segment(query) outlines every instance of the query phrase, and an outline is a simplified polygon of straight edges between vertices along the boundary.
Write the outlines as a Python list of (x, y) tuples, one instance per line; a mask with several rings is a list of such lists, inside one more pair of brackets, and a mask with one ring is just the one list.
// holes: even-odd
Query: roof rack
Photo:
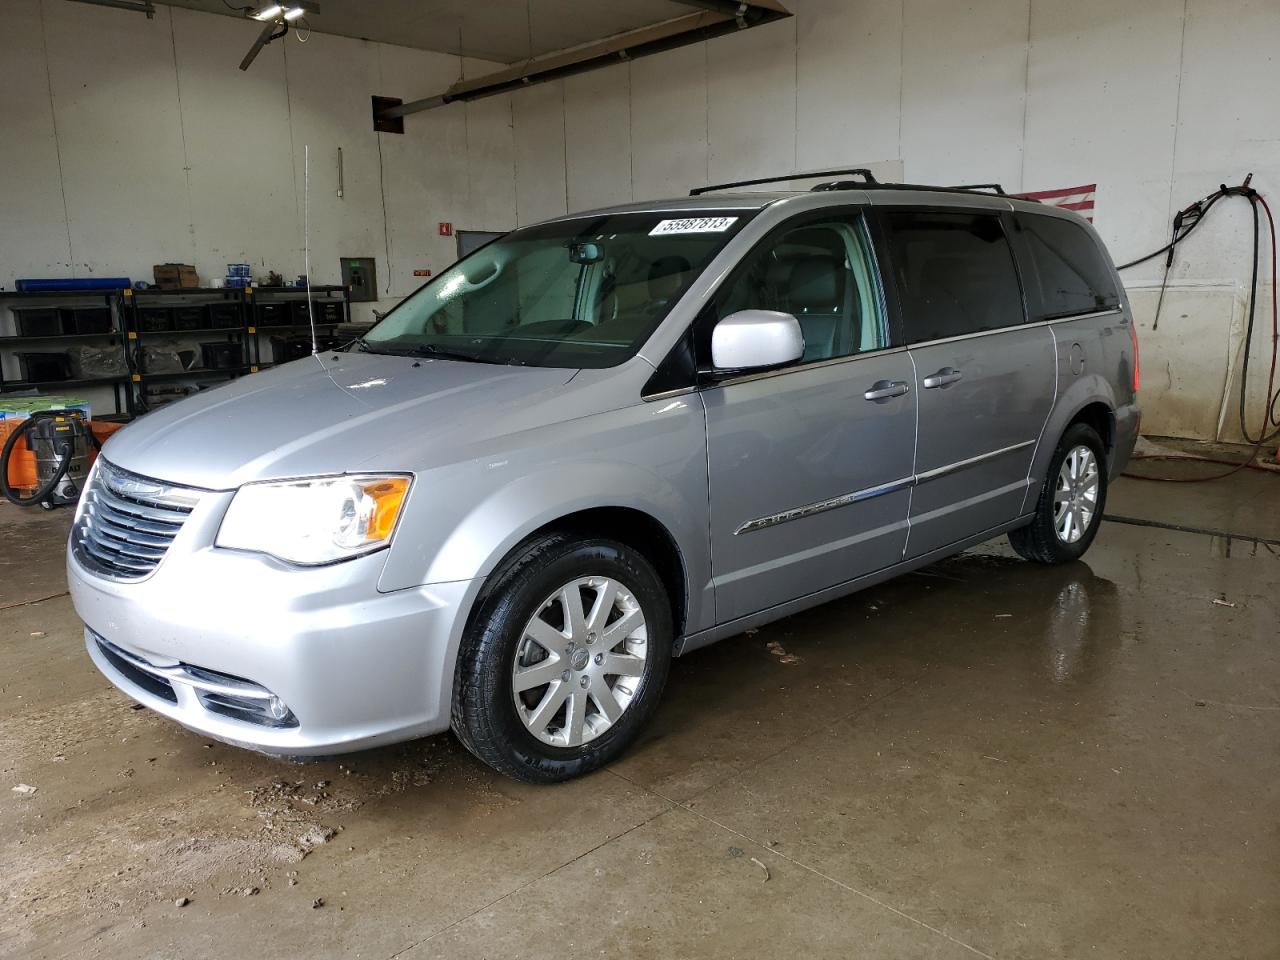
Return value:
[[(856, 180), (830, 180), (811, 186), (810, 192), (871, 189), (955, 193), (988, 193), (1004, 197), (1008, 195), (1000, 183), (984, 183), (947, 186), (906, 183), (880, 182), (868, 168), (851, 168), (847, 169), (808, 172), (797, 172), (779, 176), (759, 178), (704, 186), (691, 189), (688, 195), (697, 196), (714, 191), (757, 185), (823, 177), (855, 176), (861, 178)], [(1034, 199), (1013, 195), (1012, 199), (1030, 199)]]
[[(796, 172), (779, 176), (760, 178), (708, 185), (694, 188), (689, 191), (689, 196), (697, 196), (710, 192), (740, 187), (832, 176), (859, 176), (864, 178), (860, 181), (838, 181), (855, 186), (879, 185), (871, 170), (864, 168), (851, 168), (810, 172)], [(824, 184), (812, 189), (838, 189), (843, 188)]]

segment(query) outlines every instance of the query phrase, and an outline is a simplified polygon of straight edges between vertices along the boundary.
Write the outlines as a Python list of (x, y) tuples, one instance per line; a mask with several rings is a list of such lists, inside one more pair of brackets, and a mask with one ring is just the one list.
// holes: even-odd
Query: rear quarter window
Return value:
[(900, 296), (908, 343), (920, 343), (1022, 324), (1025, 316), (1021, 289), (1011, 248), (997, 214), (923, 210), (889, 212), (885, 217), (892, 268)]
[(1119, 297), (1109, 262), (1095, 238), (1081, 225), (1060, 217), (1021, 214), (1018, 218), (1030, 260), (1028, 281), (1033, 293), (1034, 319), (1052, 319), (1113, 308), (1119, 305)]

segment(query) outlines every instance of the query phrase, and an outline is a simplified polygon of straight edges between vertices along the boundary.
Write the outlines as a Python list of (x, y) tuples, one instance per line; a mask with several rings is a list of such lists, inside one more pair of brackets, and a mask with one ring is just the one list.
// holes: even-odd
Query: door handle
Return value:
[(962, 372), (951, 367), (945, 367), (922, 380), (923, 387), (927, 389), (944, 388), (962, 379)]
[(864, 393), (864, 398), (869, 401), (880, 403), (886, 402), (890, 399), (904, 395), (910, 391), (907, 383), (903, 381), (880, 380), (874, 383), (871, 388)]

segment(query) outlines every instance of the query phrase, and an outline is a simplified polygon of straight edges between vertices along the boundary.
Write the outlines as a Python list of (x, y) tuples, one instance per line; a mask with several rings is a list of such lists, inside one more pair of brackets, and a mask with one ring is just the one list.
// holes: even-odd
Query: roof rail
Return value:
[[(710, 192), (741, 187), (831, 176), (859, 176), (864, 178), (860, 181), (839, 181), (854, 186), (879, 184), (872, 172), (866, 168), (852, 168), (809, 172), (796, 172), (779, 176), (760, 178), (708, 185), (694, 188), (689, 191), (689, 196), (697, 196)], [(812, 189), (836, 189), (841, 188), (828, 184), (822, 184)]]
[(1029, 199), (1018, 195), (1008, 195), (1000, 184), (996, 183), (947, 186), (922, 184), (873, 181), (869, 182), (847, 181), (842, 180), (823, 183), (813, 186), (810, 191), (872, 190), (913, 191), (943, 193), (989, 193), (1003, 197), (1008, 196), (1012, 199)]
[(989, 191), (1002, 196), (1008, 195), (1000, 183), (983, 183), (979, 184), (958, 185), (945, 188), (949, 190), (971, 192), (982, 192)]

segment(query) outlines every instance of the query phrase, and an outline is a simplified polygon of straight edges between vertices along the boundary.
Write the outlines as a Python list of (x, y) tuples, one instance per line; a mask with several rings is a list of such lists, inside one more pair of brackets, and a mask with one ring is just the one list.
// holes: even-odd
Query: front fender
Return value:
[(520, 438), (510, 438), (487, 454), (419, 476), (378, 588), (387, 591), (428, 584), (484, 579), (513, 547), (538, 529), (568, 515), (595, 508), (625, 508), (641, 512), (663, 526), (680, 550), (688, 584), (686, 629), (699, 630), (713, 619), (709, 552), (705, 428), (699, 399), (693, 396), (672, 404), (642, 404), (549, 427)]

